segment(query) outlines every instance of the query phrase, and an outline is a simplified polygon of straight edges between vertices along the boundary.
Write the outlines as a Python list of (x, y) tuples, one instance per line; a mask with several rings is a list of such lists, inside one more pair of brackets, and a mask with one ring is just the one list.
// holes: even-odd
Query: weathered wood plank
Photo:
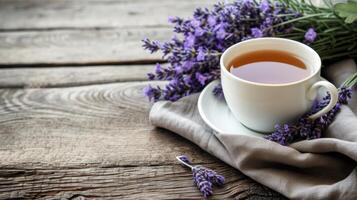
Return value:
[(122, 83), (69, 88), (33, 89), (0, 89), (0, 164), (16, 162), (65, 163), (80, 163), (105, 162), (122, 165), (145, 164), (156, 164), (165, 163), (179, 153), (197, 152), (197, 148), (189, 144), (175, 135), (163, 130), (158, 130), (149, 124), (148, 115), (150, 104), (142, 94), (142, 88), (148, 83), (133, 82), (129, 83)]
[(154, 65), (125, 65), (121, 66), (99, 66), (77, 67), (52, 67), (48, 68), (44, 67), (18, 68), (12, 68), (0, 69), (0, 88), (33, 88), (56, 87), (76, 86), (98, 84), (132, 81), (142, 81), (147, 79), (146, 73), (153, 71)]
[[(117, 166), (92, 165), (74, 166), (63, 168), (56, 168), (51, 166), (29, 167), (25, 168), (17, 166), (9, 166), (6, 168), (0, 168), (0, 199), (104, 199), (200, 199), (201, 195), (192, 182), (192, 176), (189, 170), (178, 165), (148, 166), (129, 166), (125, 167)], [(223, 187), (214, 189), (215, 194), (212, 199), (284, 199), (280, 195), (260, 185), (245, 177), (237, 171), (230, 167), (221, 163), (207, 164), (207, 166), (217, 170), (226, 177), (227, 184)]]
[[(142, 95), (142, 88), (148, 82), (133, 82), (66, 88), (26, 89), (0, 89), (0, 199), (170, 199), (184, 198), (197, 199), (201, 197), (191, 179), (190, 173), (176, 163), (174, 156), (181, 154), (188, 154), (196, 164), (204, 164), (219, 171), (227, 177), (227, 183), (224, 188), (216, 189), (214, 198), (221, 199), (233, 198), (240, 199), (281, 199), (280, 195), (246, 178), (239, 172), (217, 160), (186, 140), (168, 131), (150, 126), (148, 119), (150, 105)], [(59, 87), (124, 81), (143, 80), (145, 74), (152, 66), (141, 66), (121, 67), (109, 66), (73, 68), (71, 64), (84, 65), (153, 62), (161, 59), (160, 55), (149, 55), (141, 49), (141, 39), (145, 37), (161, 40), (168, 39), (172, 33), (166, 22), (168, 15), (189, 16), (196, 5), (205, 5), (216, 2), (212, 0), (154, 1), (139, 0), (67, 1), (33, 0), (24, 1), (16, 0), (0, 0), (0, 66), (8, 68), (0, 70), (0, 87)], [(34, 69), (26, 68), (14, 70), (9, 67), (24, 66), (35, 66), (41, 65)], [(40, 68), (46, 66), (58, 66), (60, 65), (70, 66), (65, 68)]]
[(219, 161), (206, 153), (195, 145), (168, 131), (152, 127), (148, 120), (148, 113), (150, 105), (142, 95), (142, 89), (148, 82), (123, 83), (67, 88), (33, 89), (0, 89), (0, 199), (16, 199), (20, 198), (31, 199), (68, 199), (85, 198), (96, 199), (100, 198), (117, 199), (158, 199), (189, 198), (198, 199), (200, 195), (192, 184), (189, 171), (176, 164), (175, 155), (188, 154), (196, 164), (204, 164), (216, 169), (227, 177), (228, 181), (224, 188), (215, 190), (217, 199), (236, 198), (281, 199), (278, 194), (246, 178), (242, 174)]
[(70, 30), (50, 31), (38, 32), (34, 31), (26, 32), (0, 32), (0, 66), (13, 65), (19, 65), (54, 64), (58, 65), (79, 64), (85, 65), (86, 64), (112, 64), (134, 62), (152, 62), (162, 59), (160, 54), (152, 55), (142, 49), (142, 39), (147, 37), (159, 40), (164, 40), (170, 37), (172, 34), (171, 30), (166, 28), (132, 28), (130, 29), (90, 30)]
[(167, 0), (163, 1), (155, 0), (89, 0), (63, 1), (41, 0), (0, 0), (0, 30), (22, 30), (45, 29), (58, 29), (81, 28), (95, 28), (102, 27), (106, 28), (115, 27), (126, 27), (141, 26), (139, 27), (167, 26), (167, 16), (180, 16), (184, 17), (192, 15), (192, 11), (197, 7), (207, 6), (217, 2), (214, 0)]
[(81, 1), (67, 1), (33, 0), (26, 1), (18, 0), (0, 0), (0, 66), (34, 65), (39, 64), (43, 65), (100, 64), (113, 64), (133, 62), (137, 63), (144, 62), (153, 62), (161, 59), (161, 54), (151, 55), (143, 50), (141, 40), (146, 37), (159, 40), (165, 40), (171, 37), (172, 32), (167, 21), (168, 16), (190, 16), (196, 7), (212, 5), (215, 1), (211, 0), (189, 0), (177, 1), (173, 0), (161, 1), (134, 0), (130, 1), (125, 0)]

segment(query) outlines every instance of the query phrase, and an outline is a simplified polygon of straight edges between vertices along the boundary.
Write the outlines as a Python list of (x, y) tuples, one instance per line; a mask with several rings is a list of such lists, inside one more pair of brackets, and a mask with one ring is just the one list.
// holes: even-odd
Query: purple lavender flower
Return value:
[(261, 12), (265, 13), (269, 11), (270, 9), (270, 5), (268, 1), (267, 0), (263, 0), (260, 4), (259, 8)]
[(155, 80), (155, 75), (151, 73), (149, 73), (147, 74), (148, 80)]
[(218, 30), (216, 33), (218, 39), (224, 39), (225, 38), (227, 34), (223, 26), (220, 25), (220, 29), (219, 27)]
[(314, 139), (321, 138), (324, 130), (330, 125), (341, 108), (341, 104), (347, 104), (349, 99), (351, 98), (352, 92), (351, 88), (341, 87), (339, 90), (339, 98), (338, 102), (334, 107), (334, 108), (324, 115), (317, 119), (313, 120), (309, 118), (310, 115), (315, 113), (322, 109), (329, 103), (330, 99), (330, 94), (326, 95), (321, 101), (315, 103), (312, 108), (310, 112), (302, 116), (298, 121), (297, 125), (290, 125), (286, 124), (282, 126), (276, 124), (275, 130), (273, 133), (265, 137), (267, 139), (278, 143), (282, 145), (287, 145), (295, 141), (300, 140), (309, 139)]
[(200, 23), (201, 23), (199, 20), (195, 19), (191, 20), (190, 22), (193, 27), (194, 28), (196, 28), (200, 27)]
[(304, 36), (305, 40), (307, 43), (311, 43), (314, 42), (317, 36), (317, 34), (314, 29), (315, 28), (309, 28), (307, 32), (306, 32)]
[(203, 48), (201, 47), (198, 48), (198, 53), (196, 58), (198, 62), (199, 61), (204, 61), (205, 57), (205, 53)]
[(158, 87), (159, 88), (154, 88), (150, 85), (149, 85), (145, 87), (143, 91), (144, 93), (144, 95), (148, 97), (150, 101), (158, 99), (158, 98), (161, 94), (160, 88)]
[(204, 174), (205, 178), (211, 182), (212, 183), (218, 186), (222, 186), (224, 184), (225, 180), (225, 178), (221, 175), (218, 174), (214, 171), (210, 169), (206, 168), (203, 168), (202, 166), (203, 171), (204, 169)]
[(338, 101), (343, 104), (347, 104), (348, 102), (348, 98), (349, 100), (352, 96), (352, 89), (344, 87), (342, 87), (341, 89), (340, 87), (339, 97), (338, 95), (339, 99)]
[(158, 74), (162, 74), (163, 73), (162, 68), (160, 64), (156, 64), (155, 69), (155, 73)]
[(192, 171), (193, 179), (198, 188), (205, 198), (210, 197), (213, 193), (213, 192), (212, 188), (213, 184), (217, 186), (221, 186), (225, 183), (225, 178), (221, 175), (218, 174), (214, 171), (208, 168), (203, 167), (198, 165), (196, 166), (192, 166), (191, 162), (186, 155), (182, 155), (181, 156), (177, 156), (176, 159), (180, 161), (181, 164), (185, 166), (190, 168)]
[[(157, 88), (145, 92), (150, 99), (159, 100), (167, 100), (174, 101), (180, 98), (200, 91), (213, 80), (220, 79), (219, 66), (219, 62), (222, 52), (232, 45), (244, 40), (252, 38), (268, 36), (275, 36), (281, 34), (286, 34), (287, 30), (291, 30), (292, 26), (291, 24), (278, 25), (281, 23), (291, 19), (300, 13), (288, 9), (287, 5), (283, 4), (276, 6), (271, 2), (265, 0), (260, 3), (249, 0), (238, 0), (232, 3), (217, 3), (211, 10), (207, 9), (196, 9), (191, 19), (185, 19), (178, 17), (170, 17), (169, 22), (174, 24), (174, 35), (171, 40), (161, 43), (147, 39), (143, 40), (143, 47), (151, 53), (161, 51), (164, 59), (168, 62), (153, 73), (148, 74), (148, 80), (176, 80), (175, 84), (171, 84), (157, 90)], [(216, 90), (217, 94), (222, 90)], [(292, 16), (291, 18), (286, 16)]]
[(185, 163), (190, 164), (191, 164), (191, 162), (187, 156), (185, 155), (180, 155), (182, 156), (180, 156), (176, 157)]
[(179, 23), (179, 24), (183, 22), (183, 20), (181, 18), (172, 16), (169, 16), (168, 19), (169, 22), (172, 23)]
[(205, 84), (208, 79), (208, 77), (203, 75), (204, 74), (202, 74), (198, 72), (195, 74), (196, 78), (201, 85), (205, 85)]
[(259, 38), (263, 36), (263, 32), (258, 28), (252, 28), (251, 31), (252, 36), (255, 38)]
[(205, 34), (207, 32), (205, 30), (199, 27), (195, 29), (195, 31), (194, 35), (199, 37)]
[(221, 84), (218, 84), (218, 86), (217, 84), (213, 90), (213, 94), (217, 97), (222, 100), (224, 100), (224, 98), (223, 89)]
[(216, 24), (216, 17), (212, 15), (211, 15), (209, 16), (208, 16), (207, 20), (208, 24), (210, 27), (214, 27)]
[(182, 65), (183, 71), (186, 72), (191, 71), (193, 68), (195, 64), (195, 62), (191, 61), (185, 61)]
[(212, 187), (212, 183), (207, 180), (205, 176), (205, 170), (199, 167), (193, 167), (192, 171), (193, 173), (194, 183), (196, 184), (200, 191), (203, 195), (206, 198), (212, 195), (213, 194)]
[(152, 53), (157, 52), (160, 48), (160, 43), (157, 41), (151, 41), (150, 39), (146, 38), (142, 40), (144, 44), (143, 45), (144, 49), (146, 49), (150, 51), (150, 53)]
[(187, 48), (189, 48), (193, 46), (194, 44), (196, 39), (194, 35), (192, 34), (190, 35), (185, 39), (184, 46)]

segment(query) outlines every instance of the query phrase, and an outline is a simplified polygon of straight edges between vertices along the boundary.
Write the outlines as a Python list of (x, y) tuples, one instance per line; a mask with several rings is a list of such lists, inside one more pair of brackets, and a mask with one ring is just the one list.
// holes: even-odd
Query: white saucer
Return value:
[(247, 135), (252, 136), (263, 137), (264, 135), (249, 129), (244, 126), (233, 116), (226, 103), (225, 100), (221, 100), (214, 96), (213, 91), (214, 87), (220, 82), (218, 81), (214, 81), (207, 85), (201, 93), (198, 100), (198, 107), (199, 113), (202, 118), (206, 124), (214, 130), (220, 133), (225, 133), (241, 135)]
[[(220, 83), (216, 80), (207, 85), (201, 93), (198, 100), (198, 107), (199, 113), (201, 117), (207, 125), (217, 132), (221, 133), (225, 133), (241, 135), (246, 135), (253, 136), (262, 137), (265, 135), (247, 128), (239, 122), (239, 117), (237, 120), (232, 114), (225, 101), (226, 100), (221, 100), (214, 96), (213, 91), (214, 87)], [(321, 88), (318, 93), (317, 98), (320, 99), (326, 95), (327, 89)], [(327, 79), (321, 78), (322, 81)]]

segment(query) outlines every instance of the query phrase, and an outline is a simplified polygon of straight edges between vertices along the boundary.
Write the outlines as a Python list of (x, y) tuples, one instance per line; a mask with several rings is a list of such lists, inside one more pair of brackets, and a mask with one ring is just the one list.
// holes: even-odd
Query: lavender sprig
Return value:
[(298, 140), (313, 139), (321, 138), (324, 131), (332, 122), (337, 114), (340, 110), (342, 104), (347, 104), (352, 95), (352, 89), (344, 86), (339, 89), (338, 102), (329, 112), (319, 118), (313, 120), (308, 117), (317, 112), (323, 108), (329, 103), (330, 99), (330, 95), (326, 95), (321, 101), (315, 103), (313, 107), (310, 112), (301, 117), (296, 125), (291, 125), (287, 124), (275, 126), (275, 132), (265, 137), (267, 139), (278, 143), (282, 145), (287, 145)]
[(191, 169), (193, 176), (193, 180), (194, 184), (196, 184), (198, 188), (205, 198), (209, 197), (213, 194), (213, 190), (212, 188), (213, 184), (218, 186), (222, 186), (223, 185), (225, 180), (223, 176), (218, 174), (214, 171), (208, 168), (203, 167), (198, 165), (194, 166), (192, 164), (188, 157), (184, 155), (182, 155), (176, 157), (179, 162), (183, 165)]

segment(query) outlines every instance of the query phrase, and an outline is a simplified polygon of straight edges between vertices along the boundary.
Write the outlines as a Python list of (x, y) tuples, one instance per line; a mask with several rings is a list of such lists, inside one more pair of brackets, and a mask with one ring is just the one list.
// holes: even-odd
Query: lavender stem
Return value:
[(192, 170), (193, 168), (193, 166), (187, 163), (180, 159), (180, 156), (176, 156), (176, 158), (179, 162)]

